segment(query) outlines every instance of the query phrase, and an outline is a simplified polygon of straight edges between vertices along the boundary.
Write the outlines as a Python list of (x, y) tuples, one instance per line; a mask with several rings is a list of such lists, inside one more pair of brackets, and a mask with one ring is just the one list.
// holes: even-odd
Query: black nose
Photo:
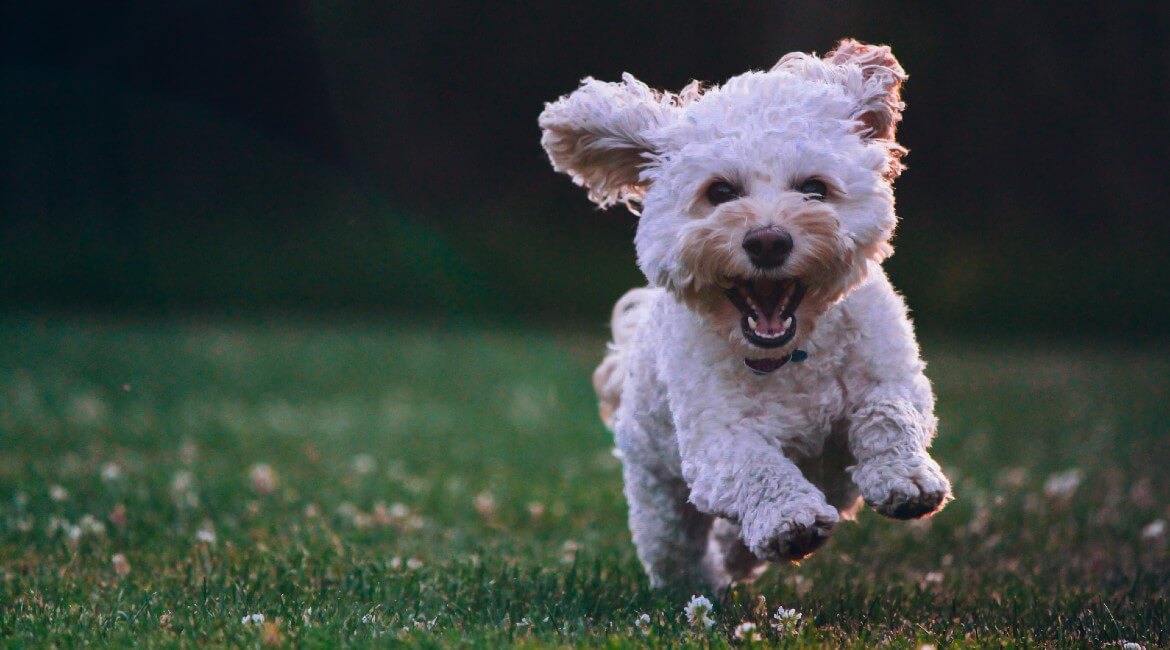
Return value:
[(765, 269), (775, 268), (783, 264), (793, 247), (793, 240), (787, 232), (775, 226), (754, 229), (746, 234), (742, 245), (752, 263), (757, 267)]

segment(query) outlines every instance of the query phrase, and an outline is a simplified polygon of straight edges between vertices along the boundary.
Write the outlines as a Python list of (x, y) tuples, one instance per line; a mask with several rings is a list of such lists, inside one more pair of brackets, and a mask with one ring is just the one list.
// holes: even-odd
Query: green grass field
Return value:
[[(926, 341), (942, 424), (934, 452), (955, 483), (957, 500), (932, 521), (905, 525), (864, 512), (856, 524), (842, 524), (825, 550), (799, 566), (773, 568), (761, 582), (726, 595), (716, 606), (711, 627), (690, 628), (682, 610), (691, 593), (650, 593), (626, 531), (618, 461), (598, 420), (588, 378), (603, 343), (603, 332), (471, 331), (391, 322), (353, 326), (295, 322), (27, 320), (0, 320), (0, 630), (7, 647), (102, 645), (451, 645), (500, 646), (744, 645), (733, 632), (742, 622), (756, 622), (764, 645), (920, 647), (1170, 645), (1170, 434), (1170, 363), (1165, 345), (1128, 348)], [(773, 630), (768, 618), (781, 605), (803, 614), (796, 630)]]

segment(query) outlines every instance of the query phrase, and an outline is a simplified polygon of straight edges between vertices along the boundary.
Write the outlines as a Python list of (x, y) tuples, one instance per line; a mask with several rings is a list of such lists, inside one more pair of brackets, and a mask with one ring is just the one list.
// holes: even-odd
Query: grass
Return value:
[[(774, 567), (760, 583), (734, 591), (716, 605), (711, 629), (690, 629), (681, 608), (691, 594), (649, 592), (628, 540), (618, 464), (596, 415), (588, 375), (602, 345), (601, 337), (537, 331), (451, 330), (399, 323), (357, 324), (9, 319), (0, 321), (0, 633), (7, 647), (102, 645), (347, 645), (498, 646), (740, 645), (732, 630), (743, 621), (756, 621), (766, 644), (843, 647), (1034, 646), (1170, 645), (1170, 554), (1156, 521), (1170, 519), (1169, 361), (1161, 344), (1134, 349), (927, 342), (943, 428), (934, 450), (955, 483), (958, 500), (932, 521), (903, 525), (864, 512), (857, 524), (841, 525), (829, 547), (798, 567)], [(767, 619), (781, 605), (804, 615), (794, 634), (771, 629)], [(644, 633), (634, 623), (641, 613), (650, 617)], [(263, 623), (240, 622), (257, 613)]]

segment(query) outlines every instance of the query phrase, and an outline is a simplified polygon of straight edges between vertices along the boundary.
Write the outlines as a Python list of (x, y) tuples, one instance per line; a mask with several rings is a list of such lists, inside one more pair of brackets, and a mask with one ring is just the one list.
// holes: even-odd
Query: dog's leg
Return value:
[(877, 276), (874, 281), (856, 291), (850, 299), (852, 327), (858, 332), (857, 345), (850, 351), (842, 382), (846, 389), (849, 448), (856, 461), (851, 474), (865, 501), (881, 514), (900, 519), (920, 518), (937, 511), (950, 499), (951, 487), (938, 464), (926, 453), (938, 424), (933, 412), (934, 398), (903, 301), (883, 276)]
[(656, 588), (670, 586), (684, 588), (699, 587), (704, 580), (702, 569), (712, 518), (698, 511), (688, 500), (688, 489), (684, 482), (661, 471), (654, 471), (634, 462), (627, 462), (624, 467), (625, 491), (629, 507), (629, 523), (638, 556), (650, 578), (651, 586)]
[(932, 421), (905, 399), (874, 399), (857, 409), (853, 415), (849, 437), (851, 450), (858, 462), (852, 470), (852, 478), (867, 503), (882, 515), (898, 519), (916, 519), (935, 513), (950, 499), (951, 487), (937, 462), (930, 457), (926, 449), (933, 434)]
[(821, 455), (802, 460), (798, 464), (804, 476), (824, 493), (828, 503), (837, 509), (842, 520), (854, 520), (861, 505), (861, 495), (849, 473), (849, 468), (856, 463), (848, 447), (847, 432), (843, 424), (839, 430), (835, 427), (833, 433), (826, 439)]
[(742, 537), (749, 550), (760, 559), (771, 561), (796, 561), (810, 554), (826, 542), (830, 531), (839, 519), (838, 511), (826, 502), (824, 494), (804, 477), (798, 467), (776, 446), (753, 432), (725, 426), (707, 420), (688, 430), (680, 431), (683, 473), (691, 487), (691, 499), (700, 511), (739, 521), (742, 527)]
[(711, 529), (706, 556), (704, 562), (704, 574), (707, 584), (718, 591), (734, 583), (749, 583), (757, 579), (766, 569), (767, 563), (753, 554), (743, 541), (741, 526), (725, 518), (716, 518)]

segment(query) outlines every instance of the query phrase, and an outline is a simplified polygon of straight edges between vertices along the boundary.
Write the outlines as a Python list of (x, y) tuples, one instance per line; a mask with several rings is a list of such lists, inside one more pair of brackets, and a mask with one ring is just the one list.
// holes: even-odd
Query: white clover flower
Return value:
[(771, 624), (773, 628), (783, 633), (794, 633), (799, 628), (802, 618), (802, 614), (794, 609), (787, 609), (782, 606), (780, 606), (775, 613)]
[(409, 507), (404, 504), (399, 502), (395, 502), (389, 507), (388, 512), (390, 517), (396, 520), (404, 519), (409, 516), (410, 512)]
[(1081, 470), (1075, 468), (1051, 475), (1044, 484), (1044, 494), (1051, 499), (1066, 499), (1071, 497), (1076, 491), (1083, 478), (1083, 474)]
[(1162, 519), (1156, 519), (1147, 525), (1142, 529), (1141, 536), (1143, 540), (1156, 540), (1165, 536), (1167, 531), (1167, 522)]
[(497, 503), (493, 494), (486, 490), (474, 496), (474, 506), (477, 512), (485, 519), (493, 519), (497, 510)]
[(184, 470), (180, 470), (173, 475), (170, 487), (172, 498), (179, 508), (193, 508), (199, 506), (199, 498), (196, 490), (195, 479), (192, 473)]
[(214, 528), (210, 522), (205, 522), (195, 533), (195, 540), (203, 544), (214, 545), (217, 543), (217, 536)]
[(1128, 642), (1128, 641), (1121, 644), (1122, 650), (1144, 650), (1144, 647), (1138, 643), (1134, 642)]
[(569, 564), (573, 562), (576, 558), (576, 554), (581, 549), (581, 544), (570, 538), (563, 543), (561, 549), (562, 553), (561, 558), (562, 563)]
[(372, 473), (376, 470), (377, 464), (375, 458), (371, 455), (367, 453), (363, 453), (355, 456), (352, 460), (352, 467), (355, 473), (359, 475), (368, 475)]
[(57, 484), (55, 484), (49, 487), (49, 495), (51, 500), (58, 502), (64, 501), (69, 498), (69, 492), (65, 488)]
[(636, 629), (643, 634), (648, 634), (652, 625), (651, 617), (645, 613), (641, 613), (635, 620), (634, 624)]
[(182, 493), (190, 491), (194, 488), (194, 476), (190, 471), (180, 471), (174, 473), (170, 486), (173, 493)]
[(114, 482), (121, 478), (122, 474), (122, 469), (120, 465), (114, 462), (108, 462), (103, 467), (101, 471), (101, 477), (104, 482)]
[(106, 525), (91, 514), (86, 514), (79, 520), (78, 524), (83, 534), (98, 536), (104, 536), (106, 532)]
[(259, 625), (265, 623), (265, 616), (260, 613), (256, 613), (252, 614), (246, 615), (241, 619), (241, 625)]
[(131, 566), (124, 554), (120, 553), (116, 553), (111, 557), (111, 561), (117, 575), (122, 576), (128, 575), (131, 571)]
[(736, 639), (751, 642), (758, 642), (762, 640), (755, 623), (749, 622), (743, 622), (734, 629), (734, 635)]
[(259, 494), (271, 494), (276, 490), (279, 484), (279, 478), (274, 468), (270, 465), (266, 463), (259, 463), (252, 465), (249, 469), (249, 477), (252, 490)]
[(684, 609), (688, 622), (692, 627), (704, 627), (709, 628), (714, 625), (714, 621), (707, 616), (712, 610), (712, 603), (706, 596), (693, 595), (691, 599)]

